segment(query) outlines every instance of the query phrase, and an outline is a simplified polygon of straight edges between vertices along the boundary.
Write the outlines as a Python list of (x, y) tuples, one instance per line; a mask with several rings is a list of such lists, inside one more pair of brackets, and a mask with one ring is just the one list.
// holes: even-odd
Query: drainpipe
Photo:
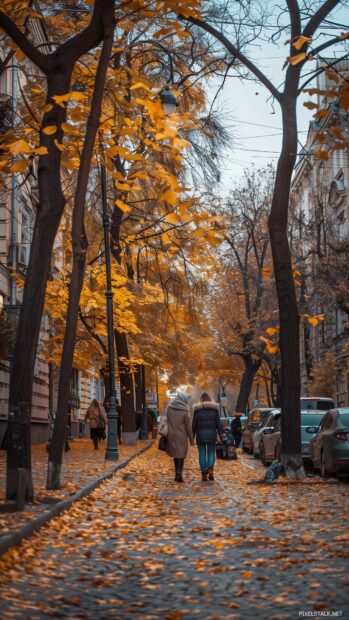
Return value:
[[(17, 268), (17, 185), (16, 174), (13, 172), (11, 179), (11, 208), (10, 249), (10, 261), (13, 272), (16, 272)], [(15, 127), (17, 104), (17, 68), (15, 60), (13, 58), (12, 75), (12, 82), (11, 86), (12, 96), (12, 127)], [(17, 287), (15, 277), (10, 277), (10, 305), (17, 305)]]

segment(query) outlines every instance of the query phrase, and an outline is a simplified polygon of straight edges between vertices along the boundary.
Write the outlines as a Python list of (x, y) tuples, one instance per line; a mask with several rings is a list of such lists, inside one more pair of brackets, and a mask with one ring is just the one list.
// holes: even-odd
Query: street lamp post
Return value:
[(102, 163), (101, 168), (101, 184), (102, 206), (104, 237), (106, 277), (106, 290), (105, 294), (106, 298), (107, 318), (108, 350), (109, 374), (109, 405), (107, 414), (108, 420), (108, 429), (107, 444), (105, 458), (107, 460), (117, 461), (119, 457), (117, 436), (118, 414), (116, 407), (115, 386), (115, 360), (114, 337), (113, 304), (113, 295), (111, 279), (111, 266), (110, 247), (109, 228), (110, 224), (109, 219), (107, 201), (106, 168)]

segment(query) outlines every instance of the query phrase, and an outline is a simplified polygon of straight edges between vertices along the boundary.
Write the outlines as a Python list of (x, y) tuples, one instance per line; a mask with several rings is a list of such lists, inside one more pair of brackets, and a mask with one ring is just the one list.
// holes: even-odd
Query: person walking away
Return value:
[(202, 477), (202, 481), (214, 480), (214, 474), (215, 452), (217, 437), (217, 433), (222, 438), (223, 428), (219, 414), (219, 404), (212, 401), (207, 393), (203, 393), (200, 398), (200, 402), (193, 407), (193, 420), (192, 425), (193, 435), (196, 439), (199, 457), (199, 461)]
[(85, 420), (89, 421), (90, 429), (90, 436), (93, 442), (94, 447), (95, 451), (99, 449), (99, 441), (105, 437), (106, 433), (106, 428), (108, 424), (108, 420), (103, 406), (102, 406), (95, 397), (91, 402), (86, 412), (85, 416)]
[(182, 483), (183, 479), (182, 472), (183, 474), (184, 461), (187, 456), (188, 450), (188, 439), (191, 445), (194, 445), (191, 423), (189, 415), (189, 411), (188, 402), (191, 394), (178, 390), (175, 398), (169, 404), (167, 408), (167, 446), (166, 453), (174, 459), (175, 473), (175, 481)]
[(231, 422), (231, 432), (233, 436), (234, 440), (234, 445), (235, 447), (239, 447), (241, 442), (242, 436), (242, 430), (241, 419), (240, 419), (242, 414), (238, 412), (234, 413), (233, 418)]

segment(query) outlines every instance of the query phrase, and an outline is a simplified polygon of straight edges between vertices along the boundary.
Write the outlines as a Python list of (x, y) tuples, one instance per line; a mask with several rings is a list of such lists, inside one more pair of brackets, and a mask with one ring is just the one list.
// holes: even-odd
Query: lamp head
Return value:
[(176, 95), (174, 94), (169, 86), (165, 86), (160, 92), (160, 99), (165, 115), (168, 116), (173, 113), (178, 105), (178, 101)]

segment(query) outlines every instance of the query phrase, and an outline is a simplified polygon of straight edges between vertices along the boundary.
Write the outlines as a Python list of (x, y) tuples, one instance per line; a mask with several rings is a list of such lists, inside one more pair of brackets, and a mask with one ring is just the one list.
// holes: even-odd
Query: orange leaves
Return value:
[(168, 189), (161, 195), (159, 199), (173, 206), (174, 205), (176, 204), (177, 200), (177, 193), (171, 189)]
[(10, 171), (13, 173), (21, 172), (25, 171), (28, 165), (28, 160), (24, 158), (22, 159), (20, 159), (13, 164), (10, 168)]
[(57, 131), (57, 126), (53, 125), (51, 125), (44, 127), (42, 130), (43, 133), (47, 135), (52, 135), (56, 133)]
[(278, 345), (274, 344), (271, 340), (262, 336), (260, 336), (260, 340), (264, 342), (265, 343), (267, 352), (271, 354), (276, 354), (279, 350), (279, 349)]
[(329, 154), (327, 151), (323, 150), (317, 150), (314, 154), (316, 158), (320, 159), (324, 161), (327, 161), (329, 158)]
[(304, 45), (310, 43), (312, 40), (312, 38), (301, 35), (296, 40), (292, 41), (292, 43), (293, 47), (297, 50), (301, 50)]
[(311, 317), (307, 314), (303, 314), (302, 317), (302, 318), (306, 319), (309, 324), (315, 327), (316, 326), (317, 326), (320, 321), (324, 321), (325, 319), (325, 314), (315, 315)]
[(296, 66), (296, 65), (301, 63), (302, 62), (306, 59), (306, 53), (302, 53), (300, 54), (288, 57), (287, 60), (291, 65)]
[(127, 204), (121, 200), (119, 199), (118, 198), (115, 202), (116, 206), (124, 212), (127, 213), (131, 211), (131, 207)]
[(31, 148), (29, 144), (24, 140), (20, 139), (16, 141), (7, 145), (8, 150), (12, 155), (25, 154), (31, 153)]

